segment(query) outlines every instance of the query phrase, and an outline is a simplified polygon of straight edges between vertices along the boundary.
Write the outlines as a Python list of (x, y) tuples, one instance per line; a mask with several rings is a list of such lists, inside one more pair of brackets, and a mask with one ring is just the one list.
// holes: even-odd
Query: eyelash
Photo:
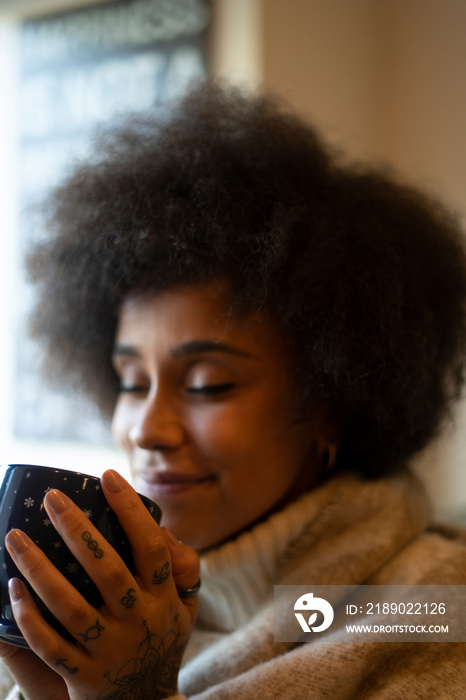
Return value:
[(189, 393), (206, 395), (209, 396), (214, 396), (222, 394), (227, 392), (234, 388), (234, 382), (229, 383), (206, 385), (199, 387), (189, 387), (188, 390)]
[(122, 393), (135, 393), (147, 391), (147, 387), (140, 385), (135, 385), (133, 386), (120, 386), (119, 388), (119, 392)]
[[(216, 396), (229, 391), (235, 387), (234, 382), (229, 383), (215, 384), (196, 387), (188, 387), (187, 391), (192, 394), (199, 394), (209, 396)], [(121, 393), (134, 393), (145, 392), (149, 389), (145, 386), (134, 385), (136, 386), (120, 386), (119, 391)]]

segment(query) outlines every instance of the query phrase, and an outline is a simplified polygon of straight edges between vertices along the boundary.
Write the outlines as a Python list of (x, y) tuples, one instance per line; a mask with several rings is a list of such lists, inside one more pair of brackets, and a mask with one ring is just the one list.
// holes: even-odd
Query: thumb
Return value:
[(0, 659), (24, 695), (32, 700), (62, 700), (69, 697), (63, 679), (50, 668), (37, 656), (30, 650), (0, 642)]

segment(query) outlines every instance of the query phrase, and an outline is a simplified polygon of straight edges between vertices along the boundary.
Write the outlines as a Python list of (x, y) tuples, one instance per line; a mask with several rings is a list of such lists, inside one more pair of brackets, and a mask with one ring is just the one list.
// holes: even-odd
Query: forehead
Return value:
[(223, 285), (219, 283), (213, 282), (205, 284), (177, 286), (161, 292), (127, 296), (121, 307), (116, 335), (116, 342), (134, 342), (140, 344), (182, 343), (200, 339), (218, 342), (233, 342), (241, 346), (246, 345), (251, 350), (273, 349), (278, 353), (284, 352), (288, 344), (273, 319), (264, 311), (241, 313), (235, 312)]

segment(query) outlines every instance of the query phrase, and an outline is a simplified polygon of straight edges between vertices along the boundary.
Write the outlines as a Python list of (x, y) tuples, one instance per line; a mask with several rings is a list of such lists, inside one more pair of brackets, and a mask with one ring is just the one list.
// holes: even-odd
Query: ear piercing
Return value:
[(322, 449), (318, 449), (317, 454), (322, 466), (322, 470), (328, 473), (332, 472), (335, 468), (337, 460), (338, 453), (338, 449), (337, 445), (333, 443), (329, 443), (326, 447)]

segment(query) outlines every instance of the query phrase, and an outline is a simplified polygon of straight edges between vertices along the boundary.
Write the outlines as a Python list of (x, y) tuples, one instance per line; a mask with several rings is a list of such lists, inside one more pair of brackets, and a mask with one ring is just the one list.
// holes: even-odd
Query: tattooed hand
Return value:
[(81, 563), (97, 586), (105, 603), (99, 610), (92, 607), (23, 532), (14, 529), (6, 538), (7, 547), (16, 564), (49, 609), (75, 639), (74, 644), (63, 639), (42, 617), (25, 585), (17, 579), (10, 581), (10, 592), (15, 618), (32, 651), (0, 644), (0, 654), (27, 700), (132, 700), (138, 698), (162, 699), (176, 693), (178, 673), (185, 647), (191, 633), (197, 607), (197, 597), (181, 598), (177, 590), (194, 588), (199, 576), (198, 555), (155, 523), (136, 493), (117, 472), (109, 471), (102, 476), (102, 486), (109, 504), (117, 515), (131, 543), (137, 572), (134, 577), (115, 551), (69, 498), (57, 490), (49, 492), (43, 501), (48, 515), (76, 558)]

